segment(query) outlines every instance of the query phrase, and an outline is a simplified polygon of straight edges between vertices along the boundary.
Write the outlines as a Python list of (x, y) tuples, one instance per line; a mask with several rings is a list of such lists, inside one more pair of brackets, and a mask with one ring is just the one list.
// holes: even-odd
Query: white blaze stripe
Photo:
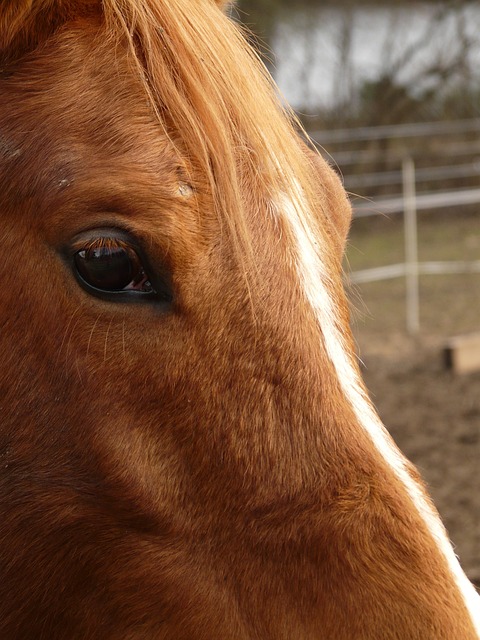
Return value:
[(360, 424), (369, 435), (375, 446), (403, 484), (416, 508), (425, 522), (438, 546), (444, 555), (457, 584), (462, 594), (478, 636), (480, 639), (480, 597), (464, 573), (453, 550), (442, 522), (425, 497), (423, 491), (408, 472), (405, 459), (392, 440), (363, 390), (356, 369), (346, 348), (336, 318), (334, 304), (326, 286), (329, 278), (321, 259), (315, 247), (322, 241), (314, 237), (306, 222), (308, 220), (303, 198), (298, 185), (293, 185), (297, 195), (294, 201), (283, 195), (280, 200), (280, 211), (286, 215), (297, 240), (298, 248), (298, 272), (306, 297), (314, 310), (320, 326), (328, 355), (334, 366), (343, 392), (349, 401)]

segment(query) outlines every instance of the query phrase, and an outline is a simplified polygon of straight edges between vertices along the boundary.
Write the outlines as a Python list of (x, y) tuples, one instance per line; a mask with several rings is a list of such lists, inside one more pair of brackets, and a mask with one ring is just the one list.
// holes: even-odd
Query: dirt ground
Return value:
[(408, 338), (403, 331), (381, 331), (371, 325), (357, 325), (355, 331), (363, 364), (364, 377), (380, 415), (398, 445), (411, 461), (419, 468), (450, 535), (462, 565), (472, 581), (480, 588), (480, 373), (459, 376), (447, 371), (443, 363), (442, 352), (444, 341), (440, 335), (423, 335), (416, 339)]

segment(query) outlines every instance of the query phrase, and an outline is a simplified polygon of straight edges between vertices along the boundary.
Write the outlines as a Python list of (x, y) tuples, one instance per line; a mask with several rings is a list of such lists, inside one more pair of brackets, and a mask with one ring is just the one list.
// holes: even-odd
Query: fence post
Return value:
[(412, 157), (408, 157), (403, 160), (402, 168), (403, 186), (404, 216), (405, 254), (406, 296), (406, 320), (407, 332), (411, 335), (416, 335), (419, 331), (420, 327), (419, 304), (419, 279), (418, 256), (417, 217), (416, 200), (415, 167)]

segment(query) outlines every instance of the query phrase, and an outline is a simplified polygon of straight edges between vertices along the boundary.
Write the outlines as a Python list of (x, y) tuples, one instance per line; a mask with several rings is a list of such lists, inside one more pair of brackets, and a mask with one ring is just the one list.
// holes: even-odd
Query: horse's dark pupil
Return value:
[(132, 261), (128, 251), (121, 247), (116, 248), (108, 247), (102, 247), (93, 249), (81, 250), (75, 254), (75, 263), (79, 273), (86, 282), (95, 288), (108, 291), (120, 291), (130, 284), (134, 277)]

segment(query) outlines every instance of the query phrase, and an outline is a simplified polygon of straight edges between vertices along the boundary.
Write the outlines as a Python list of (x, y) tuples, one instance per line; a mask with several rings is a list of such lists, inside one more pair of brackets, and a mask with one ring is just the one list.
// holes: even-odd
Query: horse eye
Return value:
[(75, 253), (73, 259), (75, 268), (82, 281), (99, 292), (114, 293), (133, 291), (144, 293), (154, 293), (153, 287), (135, 250), (122, 241), (111, 238), (105, 239), (100, 238)]

